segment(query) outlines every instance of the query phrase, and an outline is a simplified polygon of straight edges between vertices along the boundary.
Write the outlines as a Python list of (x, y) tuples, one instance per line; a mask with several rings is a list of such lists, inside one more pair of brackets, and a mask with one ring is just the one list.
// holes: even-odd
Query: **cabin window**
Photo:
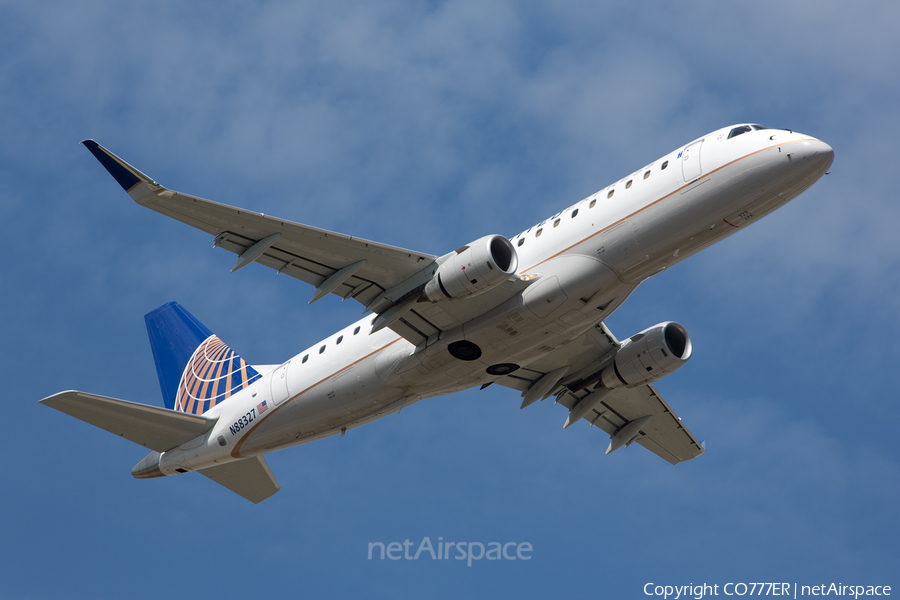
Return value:
[(607, 198), (610, 199), (613, 197), (615, 190), (616, 189), (613, 189), (609, 191), (607, 195)]
[(595, 199), (594, 199), (590, 202), (589, 207), (589, 208), (593, 208), (596, 204), (597, 200)]
[(358, 325), (354, 330), (353, 335), (357, 335), (359, 332), (360, 331), (360, 327)]
[(320, 347), (319, 352), (320, 354), (324, 352), (326, 348), (326, 345), (324, 345)]
[(643, 178), (644, 180), (648, 179), (652, 171), (648, 170), (644, 173)]
[(336, 341), (336, 344), (340, 344), (342, 342), (343, 338), (343, 336), (339, 336)]
[(306, 356), (305, 354), (301, 361), (301, 363), (306, 363), (309, 358), (309, 357), (308, 353)]
[(518, 247), (521, 247), (525, 241), (524, 238), (520, 238), (517, 244)]
[(543, 229), (541, 228), (536, 231), (535, 237), (540, 237), (540, 236), (542, 233)]
[(554, 222), (553, 226), (554, 228), (558, 226), (560, 224), (561, 220), (562, 219), (556, 219)]
[(626, 189), (630, 189), (633, 183), (633, 180), (628, 180), (625, 187)]
[(661, 166), (661, 170), (665, 170), (666, 169), (668, 165), (668, 161), (665, 161)]
[(574, 209), (571, 215), (572, 218), (576, 217), (578, 213), (578, 209)]

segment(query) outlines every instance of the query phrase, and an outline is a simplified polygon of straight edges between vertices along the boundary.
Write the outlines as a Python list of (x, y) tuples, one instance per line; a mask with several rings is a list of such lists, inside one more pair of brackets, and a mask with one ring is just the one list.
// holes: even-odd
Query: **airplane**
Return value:
[(664, 321), (620, 342), (603, 323), (643, 281), (754, 222), (800, 194), (827, 172), (834, 158), (831, 146), (806, 134), (748, 123), (728, 126), (698, 138), (514, 236), (486, 235), (439, 257), (385, 245), (214, 202), (167, 189), (91, 139), (82, 142), (136, 203), (213, 235), (215, 245), (238, 255), (232, 273), (255, 262), (315, 286), (310, 304), (332, 294), (362, 304), (365, 316), (279, 365), (252, 366), (175, 301), (145, 315), (165, 409), (77, 391), (61, 392), (40, 401), (44, 404), (144, 446), (152, 451), (131, 470), (135, 478), (153, 478), (196, 471), (256, 504), (281, 490), (263, 454), (335, 435), (397, 412), (422, 400), (493, 383), (521, 392), (521, 408), (551, 397), (568, 411), (563, 428), (583, 420), (611, 436), (605, 454), (637, 443), (674, 465), (697, 457), (705, 450), (651, 384), (684, 365), (692, 355), (692, 342), (684, 326)]

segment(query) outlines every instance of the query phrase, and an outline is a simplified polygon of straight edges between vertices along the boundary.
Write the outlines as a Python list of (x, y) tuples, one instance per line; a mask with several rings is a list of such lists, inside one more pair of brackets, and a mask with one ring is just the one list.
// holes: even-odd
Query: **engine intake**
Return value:
[(655, 381), (675, 371), (685, 364), (692, 354), (691, 340), (687, 332), (680, 324), (673, 322), (664, 322), (647, 329), (624, 341), (612, 364), (603, 369), (601, 376), (602, 385), (609, 389), (621, 387), (634, 387)]
[(516, 272), (518, 260), (515, 249), (508, 239), (499, 235), (490, 235), (481, 238), (457, 250), (455, 254), (440, 266), (431, 280), (426, 284), (424, 292), (429, 301), (436, 302), (451, 299), (457, 299), (476, 295), (494, 288)]

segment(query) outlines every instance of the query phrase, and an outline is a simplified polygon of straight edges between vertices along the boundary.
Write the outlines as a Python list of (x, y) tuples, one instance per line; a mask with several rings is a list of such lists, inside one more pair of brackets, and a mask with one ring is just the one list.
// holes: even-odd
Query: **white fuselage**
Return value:
[[(518, 255), (518, 274), (532, 281), (524, 291), (426, 346), (417, 347), (387, 328), (371, 333), (374, 316), (367, 316), (267, 372), (261, 379), (204, 415), (219, 420), (209, 433), (162, 455), (159, 468), (166, 474), (199, 469), (330, 436), (397, 411), (413, 402), (496, 381), (503, 376), (487, 373), (489, 366), (507, 363), (525, 366), (587, 331), (612, 313), (642, 281), (721, 239), (789, 201), (817, 180), (831, 164), (832, 150), (827, 144), (805, 135), (784, 130), (755, 129), (728, 139), (731, 126), (697, 139), (511, 238)], [(448, 344), (463, 339), (474, 343), (483, 351), (478, 360), (460, 361), (449, 354)], [(267, 407), (261, 415), (258, 408), (264, 399)]]

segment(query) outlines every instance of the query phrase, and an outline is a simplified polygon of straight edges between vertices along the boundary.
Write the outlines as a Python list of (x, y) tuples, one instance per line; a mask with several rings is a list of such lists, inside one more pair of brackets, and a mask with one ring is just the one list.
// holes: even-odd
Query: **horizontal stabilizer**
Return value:
[(270, 469), (262, 456), (255, 457), (215, 466), (199, 470), (199, 473), (254, 503), (259, 503), (277, 493), (280, 487)]
[(156, 407), (74, 391), (66, 391), (51, 396), (40, 401), (41, 403), (100, 428), (120, 436), (157, 452), (164, 452), (191, 440), (212, 428), (215, 420)]

